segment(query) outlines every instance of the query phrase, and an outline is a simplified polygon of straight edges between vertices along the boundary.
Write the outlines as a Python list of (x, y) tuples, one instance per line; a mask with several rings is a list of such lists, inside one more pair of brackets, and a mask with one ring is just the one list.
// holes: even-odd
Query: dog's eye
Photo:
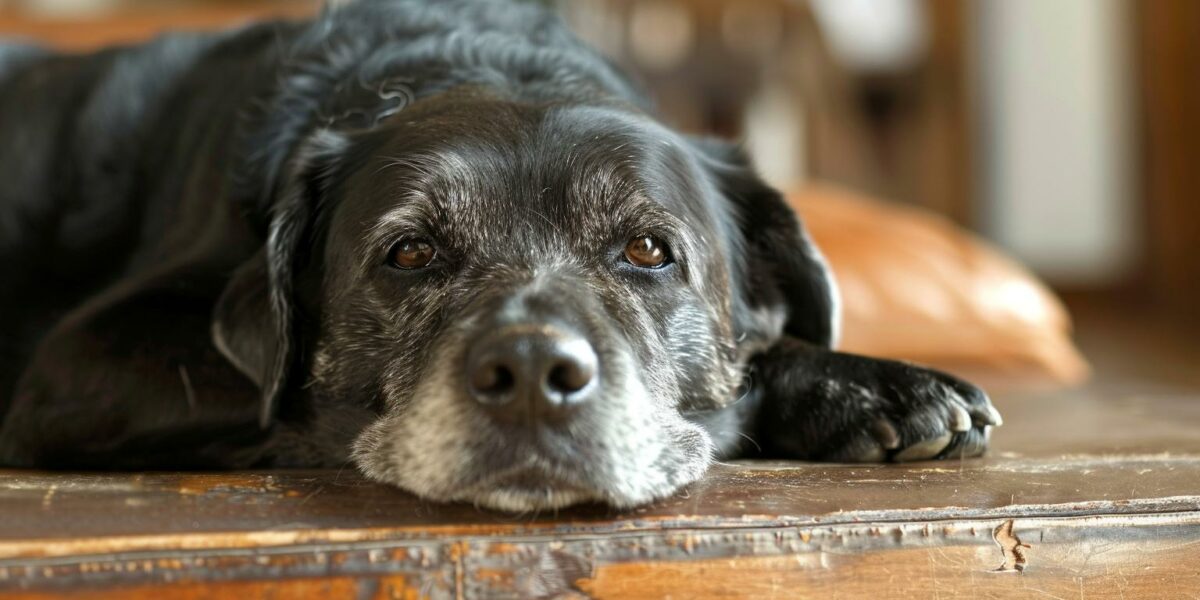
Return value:
[(430, 242), (424, 239), (416, 238), (403, 239), (394, 245), (391, 250), (390, 259), (393, 266), (403, 269), (418, 269), (429, 265), (436, 256), (436, 251)]
[(652, 269), (661, 268), (670, 262), (670, 251), (664, 242), (652, 236), (638, 236), (629, 241), (625, 248), (625, 257), (632, 264), (639, 267)]

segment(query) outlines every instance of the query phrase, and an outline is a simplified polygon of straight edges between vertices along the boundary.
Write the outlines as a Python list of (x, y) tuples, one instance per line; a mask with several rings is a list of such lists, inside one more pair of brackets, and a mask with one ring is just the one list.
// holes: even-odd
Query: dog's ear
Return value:
[(294, 154), (272, 196), (267, 237), (263, 249), (236, 270), (219, 298), (213, 315), (212, 334), (214, 345), (239, 370), (257, 384), (261, 392), (260, 426), (269, 426), (288, 383), (296, 359), (298, 342), (295, 318), (295, 271), (305, 240), (311, 237), (312, 218), (328, 189), (329, 181), (347, 144), (346, 138), (323, 129), (309, 137)]
[(729, 232), (734, 284), (734, 319), (742, 336), (752, 338), (764, 334), (765, 322), (782, 311), (784, 334), (826, 347), (833, 347), (837, 343), (840, 321), (838, 292), (828, 265), (808, 236), (799, 218), (779, 192), (768, 185), (757, 175), (743, 150), (727, 142), (709, 139), (692, 140), (700, 152), (702, 165), (713, 177), (719, 192), (728, 202), (732, 226)]

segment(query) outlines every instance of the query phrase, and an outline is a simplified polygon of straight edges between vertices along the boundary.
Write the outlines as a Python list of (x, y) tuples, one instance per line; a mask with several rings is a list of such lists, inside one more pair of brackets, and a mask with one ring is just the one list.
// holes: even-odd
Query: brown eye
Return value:
[(638, 236), (629, 241), (625, 248), (625, 257), (632, 264), (639, 267), (652, 269), (664, 267), (670, 261), (669, 252), (666, 245), (660, 240), (652, 236)]
[(399, 241), (391, 250), (391, 261), (394, 266), (403, 269), (416, 269), (424, 267), (430, 264), (436, 255), (436, 251), (430, 243), (423, 239), (416, 238)]

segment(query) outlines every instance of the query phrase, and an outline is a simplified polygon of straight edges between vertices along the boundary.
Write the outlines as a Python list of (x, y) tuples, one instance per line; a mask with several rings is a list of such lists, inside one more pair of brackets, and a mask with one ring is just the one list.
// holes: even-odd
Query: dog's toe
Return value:
[(947, 431), (933, 438), (920, 441), (904, 448), (893, 455), (892, 460), (899, 462), (904, 462), (926, 460), (932, 459), (940, 455), (951, 443), (953, 436), (951, 432)]
[(992, 426), (985, 426), (981, 428), (975, 428), (963, 433), (955, 434), (949, 445), (935, 458), (942, 459), (952, 459), (978, 457), (985, 453), (990, 439)]
[(889, 453), (890, 461), (903, 462), (933, 459), (942, 453), (951, 443), (956, 432), (961, 432), (965, 423), (966, 429), (970, 429), (970, 418), (965, 409), (950, 399), (943, 401), (932, 400), (924, 402), (908, 401), (904, 405), (908, 412), (897, 422), (902, 442)]
[(947, 376), (943, 376), (946, 384), (961, 400), (971, 417), (973, 424), (978, 427), (989, 426), (997, 427), (1003, 424), (1003, 420), (1000, 414), (992, 404), (990, 399), (984, 391), (969, 383)]
[(883, 462), (886, 458), (886, 451), (874, 440), (868, 436), (863, 436), (848, 444), (838, 451), (825, 457), (825, 460), (836, 462), (862, 463)]
[(889, 419), (885, 418), (877, 418), (870, 428), (873, 439), (882, 450), (894, 450), (900, 447), (901, 443), (901, 438), (895, 427)]

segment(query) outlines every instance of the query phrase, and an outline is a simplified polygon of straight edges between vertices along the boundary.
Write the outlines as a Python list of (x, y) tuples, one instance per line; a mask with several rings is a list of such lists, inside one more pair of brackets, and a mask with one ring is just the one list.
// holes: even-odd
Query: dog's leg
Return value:
[(991, 427), (1001, 425), (1000, 416), (981, 389), (946, 374), (905, 363), (840, 353), (787, 337), (755, 359), (752, 375), (753, 394), (757, 395), (757, 412), (750, 424), (751, 434), (767, 456), (812, 460), (863, 462), (888, 460), (901, 461), (978, 456), (985, 451)]
[(259, 390), (214, 349), (209, 334), (214, 293), (195, 279), (172, 278), (107, 295), (70, 315), (43, 340), (17, 386), (12, 406), (0, 430), (0, 465), (97, 468), (210, 467), (244, 467), (254, 463), (264, 433), (257, 423)]

